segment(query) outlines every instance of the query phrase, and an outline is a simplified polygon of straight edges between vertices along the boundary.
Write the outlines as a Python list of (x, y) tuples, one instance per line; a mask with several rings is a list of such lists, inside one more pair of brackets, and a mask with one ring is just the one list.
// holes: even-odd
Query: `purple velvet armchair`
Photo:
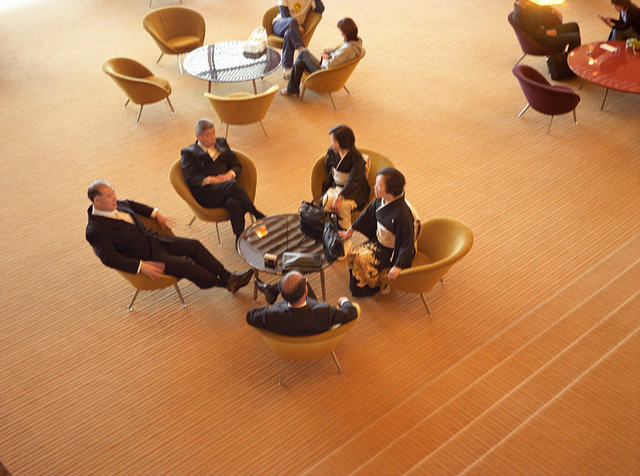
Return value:
[(555, 53), (563, 51), (564, 47), (547, 47), (543, 46), (535, 40), (533, 38), (517, 25), (513, 18), (513, 12), (508, 13), (508, 20), (513, 28), (523, 53), (514, 66), (518, 65), (520, 62), (527, 54), (537, 56), (545, 56), (547, 57)]
[(580, 100), (580, 96), (567, 86), (559, 86), (551, 85), (538, 71), (531, 67), (526, 65), (516, 65), (512, 70), (519, 82), (528, 103), (518, 116), (520, 118), (530, 106), (534, 109), (544, 114), (551, 115), (551, 118), (547, 132), (549, 132), (554, 115), (573, 112), (574, 124), (577, 124), (575, 109)]

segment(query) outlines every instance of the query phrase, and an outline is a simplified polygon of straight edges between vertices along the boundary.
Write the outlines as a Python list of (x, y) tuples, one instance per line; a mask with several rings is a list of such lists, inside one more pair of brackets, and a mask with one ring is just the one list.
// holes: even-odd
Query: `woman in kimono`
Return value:
[(374, 190), (376, 198), (345, 232), (340, 232), (340, 237), (344, 240), (350, 239), (355, 229), (367, 237), (368, 241), (347, 255), (347, 263), (350, 274), (350, 289), (353, 296), (368, 296), (376, 294), (379, 290), (379, 275), (381, 270), (389, 268), (388, 276), (389, 280), (395, 280), (403, 269), (410, 267), (415, 253), (414, 242), (414, 217), (404, 198), (405, 179), (402, 173), (391, 167), (384, 167), (377, 172)]

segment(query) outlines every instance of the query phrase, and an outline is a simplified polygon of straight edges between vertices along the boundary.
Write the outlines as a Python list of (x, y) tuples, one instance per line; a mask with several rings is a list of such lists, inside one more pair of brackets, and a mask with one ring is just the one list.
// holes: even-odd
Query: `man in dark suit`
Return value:
[(243, 273), (230, 273), (199, 241), (195, 240), (160, 234), (144, 225), (138, 215), (155, 219), (162, 228), (167, 227), (167, 217), (157, 210), (140, 203), (128, 200), (118, 201), (115, 192), (109, 183), (99, 180), (92, 183), (88, 190), (88, 196), (93, 204), (88, 210), (88, 223), (86, 229), (86, 239), (92, 246), (95, 252), (105, 265), (132, 274), (142, 273), (156, 280), (163, 274), (189, 279), (201, 288), (224, 287), (234, 293), (250, 281), (254, 270), (249, 270)]
[(338, 299), (338, 308), (323, 302), (318, 302), (315, 297), (310, 297), (310, 289), (306, 279), (300, 272), (292, 271), (282, 277), (278, 286), (283, 299), (271, 306), (260, 306), (249, 311), (246, 316), (247, 322), (252, 326), (268, 330), (283, 335), (298, 336), (318, 334), (329, 330), (333, 325), (349, 322), (357, 317), (357, 310), (345, 296)]
[(250, 213), (257, 219), (263, 218), (264, 214), (258, 211), (244, 189), (236, 180), (241, 172), (241, 165), (236, 155), (230, 148), (225, 138), (216, 137), (214, 123), (207, 119), (200, 119), (196, 125), (196, 133), (197, 141), (181, 150), (181, 167), (186, 181), (196, 201), (205, 208), (224, 208), (228, 211), (233, 231), (236, 237), (236, 243), (245, 226), (245, 214)]
[(581, 44), (580, 30), (578, 24), (574, 22), (564, 23), (561, 13), (556, 9), (549, 6), (542, 6), (535, 3), (530, 0), (516, 0), (514, 6), (513, 19), (524, 31), (541, 44), (545, 46), (551, 46), (564, 47), (568, 45), (568, 52)]
[(629, 0), (610, 0), (614, 7), (619, 13), (619, 17), (617, 20), (606, 16), (600, 16), (603, 22), (610, 26), (611, 30), (609, 35), (606, 41), (624, 41), (630, 38), (640, 38), (640, 8), (635, 5)]

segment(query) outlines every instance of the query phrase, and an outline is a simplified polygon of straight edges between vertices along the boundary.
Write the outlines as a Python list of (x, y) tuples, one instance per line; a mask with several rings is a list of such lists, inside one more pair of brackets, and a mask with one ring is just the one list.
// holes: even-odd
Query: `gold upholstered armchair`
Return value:
[(449, 269), (469, 252), (473, 243), (473, 234), (469, 227), (459, 221), (449, 218), (435, 218), (422, 223), (422, 229), (417, 244), (417, 253), (413, 260), (412, 266), (401, 271), (397, 279), (393, 281), (388, 280), (388, 271), (381, 271), (381, 289), (386, 283), (393, 289), (420, 295), (429, 317), (431, 314), (423, 294), (435, 286), (439, 281), (443, 284), (443, 277)]
[(133, 59), (119, 57), (107, 60), (102, 66), (103, 71), (124, 91), (128, 98), (124, 105), (125, 109), (130, 101), (140, 106), (136, 122), (139, 123), (142, 111), (144, 105), (166, 100), (166, 101), (174, 115), (175, 111), (169, 99), (172, 89), (169, 83), (166, 79), (156, 76), (147, 68)]
[(245, 92), (236, 92), (224, 97), (213, 95), (205, 92), (204, 95), (210, 103), (218, 116), (221, 122), (226, 123), (225, 138), (227, 137), (229, 125), (244, 125), (259, 122), (266, 137), (268, 137), (263, 125), (262, 120), (265, 116), (278, 90), (278, 86), (274, 85), (266, 91), (259, 94), (253, 94)]
[[(135, 274), (127, 273), (119, 270), (115, 270), (122, 276), (135, 288), (134, 294), (127, 308), (128, 311), (132, 311), (135, 302), (138, 295), (141, 290), (157, 290), (169, 287), (174, 286), (183, 307), (186, 307), (186, 304), (178, 286), (179, 279), (173, 276), (163, 275), (159, 278), (155, 280), (141, 273)], [(162, 229), (154, 219), (143, 217), (139, 217), (148, 228), (158, 231), (158, 233), (163, 234), (174, 235), (170, 228)]]
[(176, 55), (180, 72), (182, 73), (182, 66), (180, 60), (180, 55), (191, 51), (203, 45), (206, 29), (203, 16), (195, 10), (180, 6), (171, 6), (157, 9), (146, 14), (142, 21), (144, 29), (149, 33), (161, 51), (161, 54), (156, 62), (158, 64), (163, 55)]
[[(193, 211), (194, 215), (188, 226), (190, 227), (197, 218), (207, 222), (215, 222), (218, 241), (218, 247), (222, 246), (219, 232), (218, 223), (230, 220), (229, 216), (226, 208), (205, 208), (197, 202), (187, 184), (181, 166), (181, 160), (177, 159), (172, 165), (169, 172), (169, 179), (172, 185), (179, 196), (183, 198), (189, 207)], [(257, 182), (257, 171), (254, 163), (247, 155), (240, 151), (234, 150), (242, 167), (241, 171), (237, 180), (243, 187), (252, 201), (254, 201), (256, 192)]]
[(284, 383), (284, 368), (286, 360), (293, 361), (309, 361), (331, 355), (340, 373), (344, 374), (336, 356), (334, 350), (348, 331), (352, 329), (358, 322), (361, 314), (360, 306), (356, 303), (352, 303), (356, 308), (358, 313), (356, 319), (343, 324), (336, 325), (331, 329), (322, 333), (308, 336), (285, 336), (263, 329), (253, 327), (260, 335), (270, 349), (278, 356), (282, 359), (282, 363), (281, 374), (279, 384), (281, 387)]
[(307, 88), (321, 94), (328, 93), (335, 112), (336, 108), (332, 93), (344, 88), (348, 95), (350, 93), (345, 84), (358, 64), (364, 57), (366, 52), (363, 50), (360, 56), (340, 65), (318, 70), (312, 73), (305, 71), (302, 76), (300, 102), (302, 102)]
[[(281, 49), (283, 48), (283, 39), (273, 33), (273, 20), (279, 13), (279, 9), (277, 5), (268, 9), (263, 16), (262, 25), (265, 29), (267, 33), (267, 37), (268, 45), (274, 48)], [(304, 29), (304, 33), (302, 36), (302, 40), (306, 48), (307, 47), (315, 31), (315, 30), (322, 18), (322, 14), (316, 12), (311, 9), (308, 13), (302, 26)]]
[[(367, 205), (375, 198), (374, 186), (376, 179), (376, 175), (379, 170), (385, 167), (393, 167), (391, 160), (382, 154), (372, 150), (357, 147), (367, 162), (368, 156), (368, 162), (367, 181), (370, 187), (369, 199)], [(325, 155), (321, 155), (315, 162), (311, 172), (311, 190), (313, 198), (322, 193), (322, 185), (327, 176), (324, 164)], [(353, 221), (361, 212), (361, 210), (354, 210), (351, 215)]]

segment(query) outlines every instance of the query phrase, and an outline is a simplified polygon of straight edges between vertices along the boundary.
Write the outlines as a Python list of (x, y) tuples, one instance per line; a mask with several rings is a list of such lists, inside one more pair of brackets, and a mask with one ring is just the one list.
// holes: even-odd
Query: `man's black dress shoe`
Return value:
[(227, 286), (226, 287), (230, 292), (234, 293), (243, 286), (247, 285), (253, 276), (254, 270), (250, 269), (242, 273), (232, 273), (228, 280)]
[(257, 276), (254, 279), (254, 283), (256, 287), (260, 292), (264, 294), (266, 302), (271, 305), (275, 303), (277, 299), (278, 295), (272, 292), (269, 285), (260, 280)]

